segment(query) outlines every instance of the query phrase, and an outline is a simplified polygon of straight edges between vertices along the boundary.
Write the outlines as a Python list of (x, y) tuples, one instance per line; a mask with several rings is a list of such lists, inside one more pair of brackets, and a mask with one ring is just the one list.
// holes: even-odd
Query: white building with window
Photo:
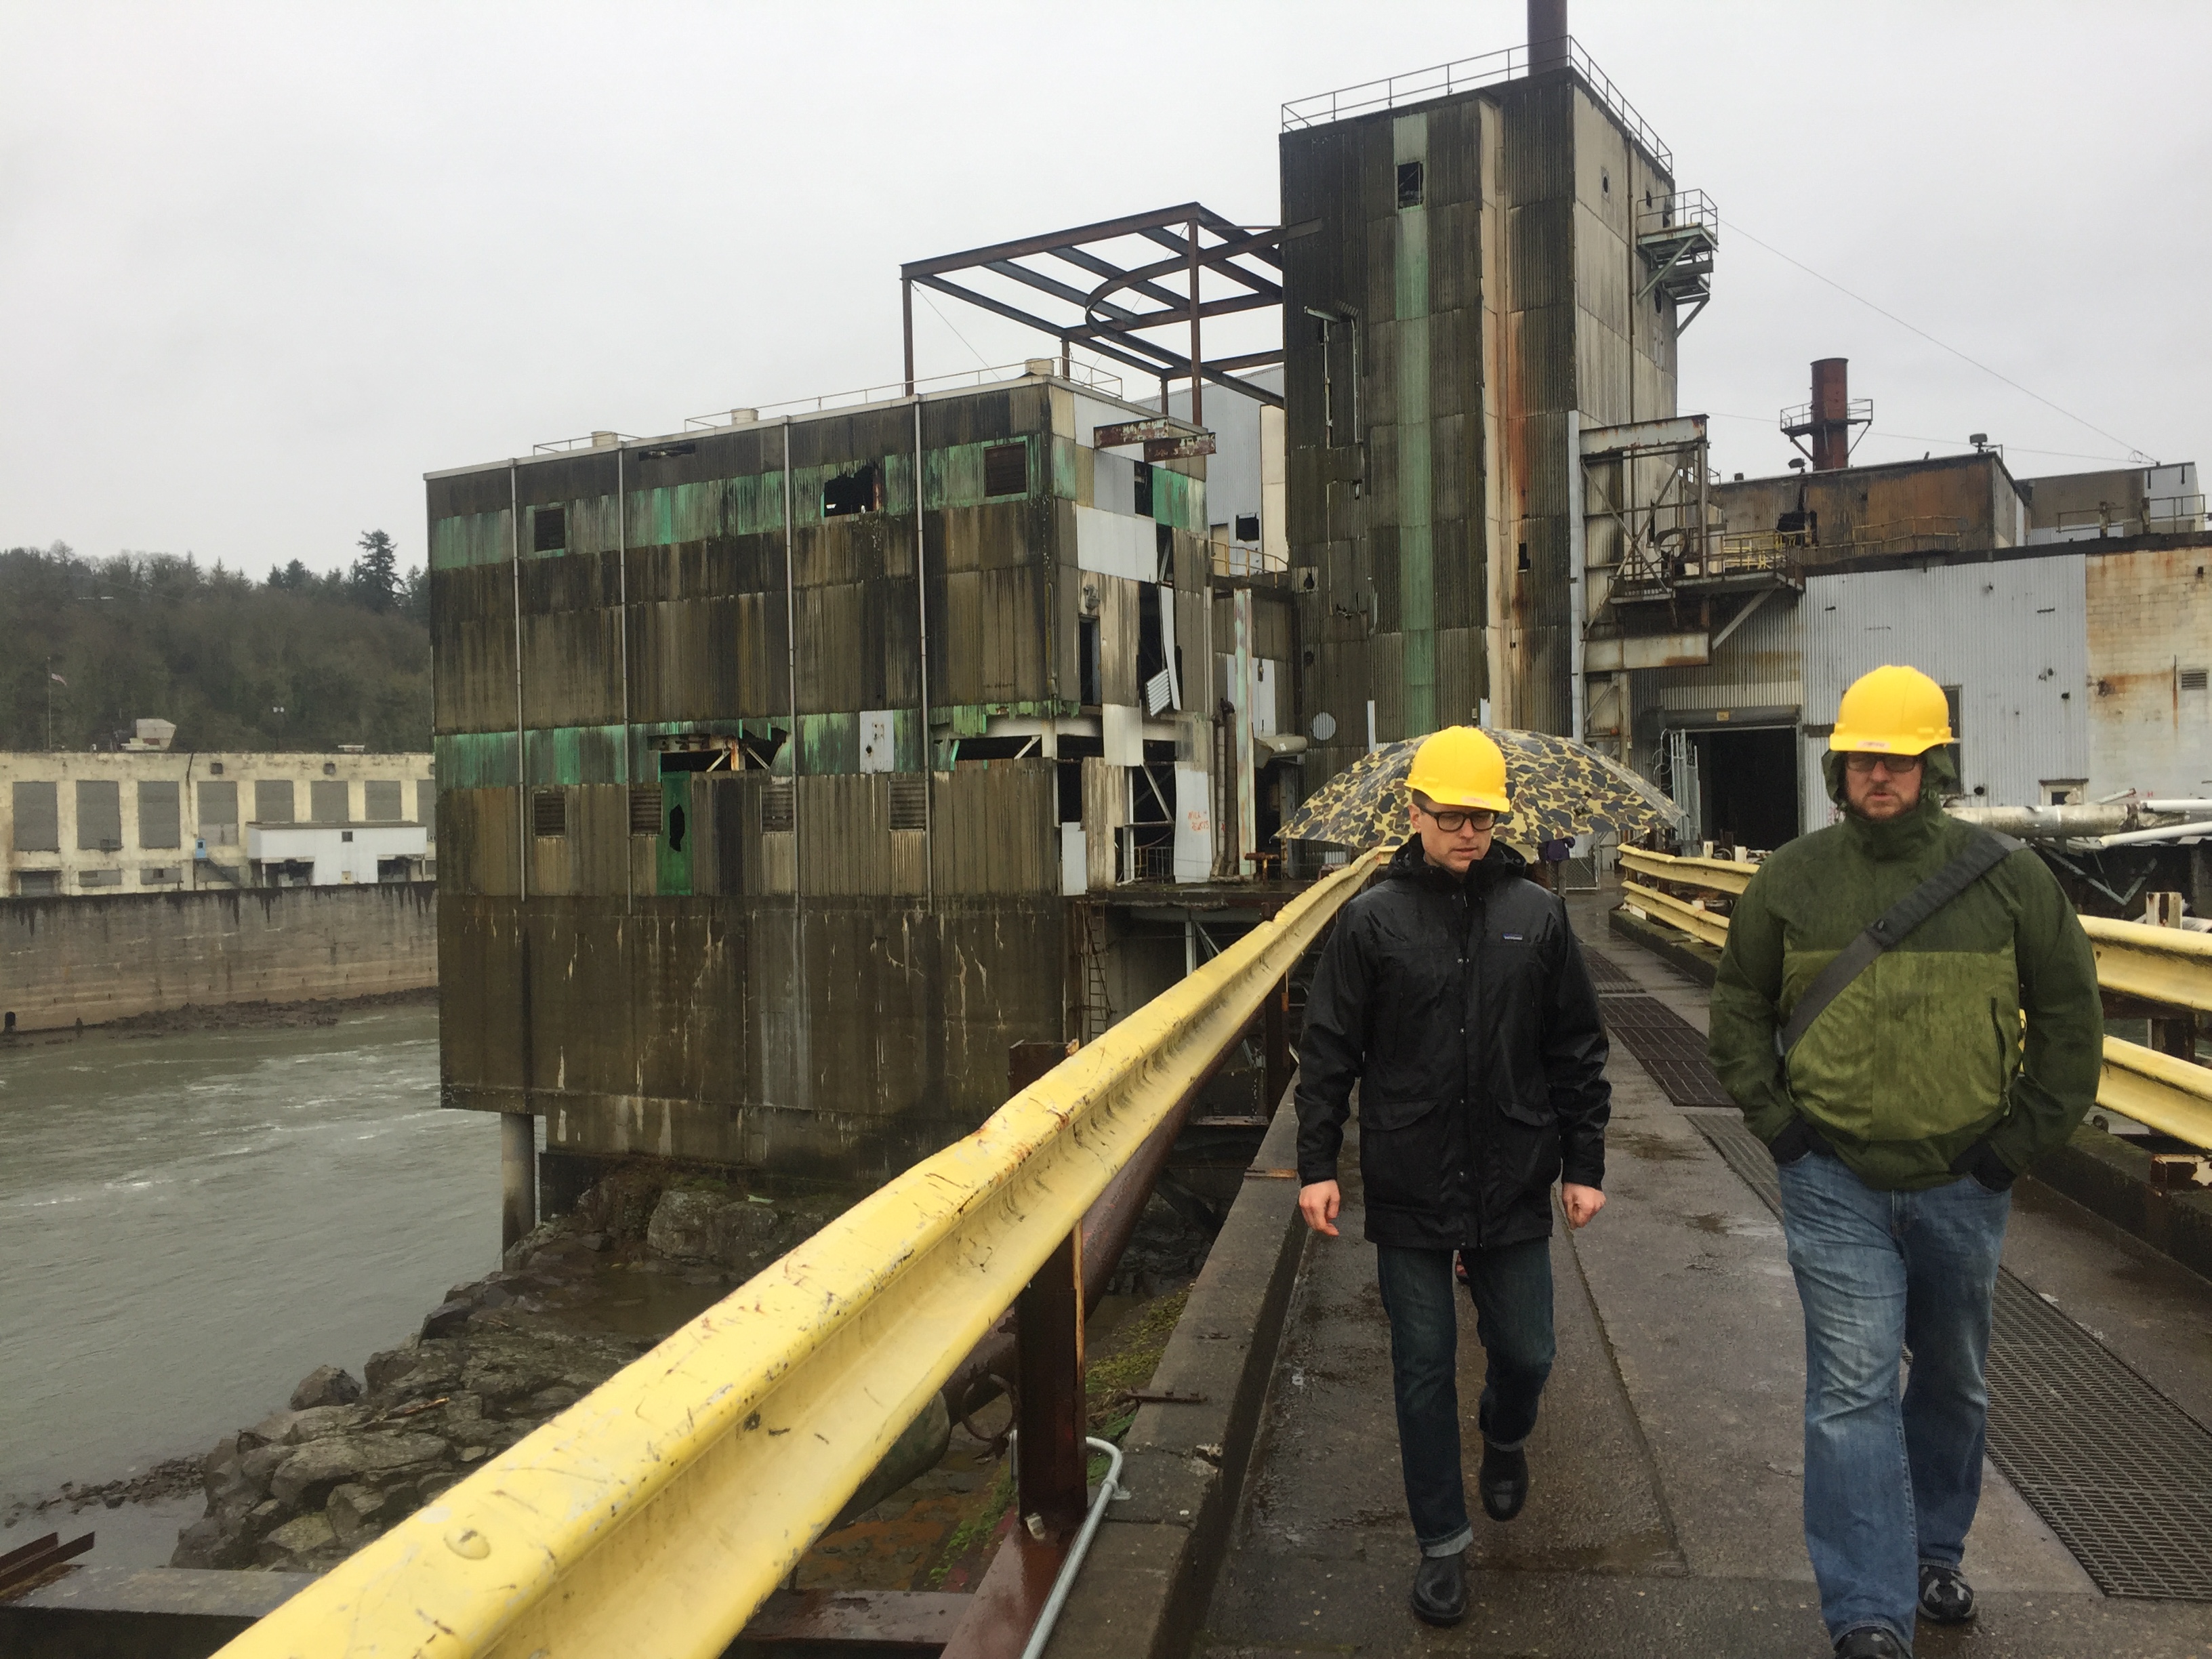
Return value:
[(49, 896), (420, 880), (434, 877), (436, 786), (429, 754), (205, 752), (149, 745), (117, 751), (0, 753), (0, 896)]

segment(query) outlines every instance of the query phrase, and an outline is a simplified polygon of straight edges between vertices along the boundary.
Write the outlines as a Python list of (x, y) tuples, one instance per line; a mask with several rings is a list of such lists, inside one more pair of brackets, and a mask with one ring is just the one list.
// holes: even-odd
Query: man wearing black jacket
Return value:
[(1333, 1237), (1341, 1200), (1335, 1171), (1352, 1088), (1358, 1084), (1366, 1238), (1376, 1246), (1378, 1278), (1390, 1324), (1395, 1401), (1407, 1499), (1421, 1556), (1411, 1597), (1414, 1613), (1430, 1624), (1455, 1624), (1465, 1613), (1464, 1549), (1473, 1540), (1465, 1503), (1455, 1377), (1455, 1252), (1463, 1265), (1488, 1365), (1478, 1418), (1486, 1444), (1478, 1480), (1485, 1511), (1502, 1522), (1519, 1513), (1529, 1486), (1525, 1447), (1554, 1355), (1549, 1243), (1555, 1180), (1571, 1228), (1583, 1226), (1603, 1205), (1603, 1133), (1609, 1115), (1608, 1050), (1592, 984), (1561, 901), (1527, 878), (1525, 860), (1493, 839), (1494, 823), (1510, 809), (1502, 753), (1480, 730), (1454, 726), (1424, 742), (1408, 778), (1413, 833), (1376, 884), (1346, 905), (1324, 953), (1308, 1002), (1297, 1087), (1301, 1214), (1315, 1231)]

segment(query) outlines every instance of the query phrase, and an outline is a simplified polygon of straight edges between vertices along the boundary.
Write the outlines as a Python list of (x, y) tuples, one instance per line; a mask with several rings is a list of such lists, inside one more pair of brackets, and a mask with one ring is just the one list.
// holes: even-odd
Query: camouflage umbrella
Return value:
[[(1505, 755), (1512, 813), (1499, 824), (1498, 837), (1532, 857), (1540, 842), (1601, 836), (1623, 842), (1648, 830), (1676, 829), (1680, 813), (1666, 794), (1620, 763), (1565, 736), (1516, 730), (1489, 731)], [(1316, 841), (1363, 848), (1401, 842), (1409, 832), (1405, 782), (1421, 738), (1385, 744), (1333, 778), (1299, 807), (1280, 832), (1280, 839)]]

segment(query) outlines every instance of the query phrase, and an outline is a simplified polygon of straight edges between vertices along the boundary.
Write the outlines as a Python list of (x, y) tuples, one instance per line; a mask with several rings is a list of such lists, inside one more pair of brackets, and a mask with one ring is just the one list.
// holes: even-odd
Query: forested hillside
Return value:
[(416, 571), (399, 575), (391, 538), (371, 532), (350, 571), (320, 576), (295, 561), (262, 580), (187, 556), (127, 554), (103, 559), (82, 559), (65, 546), (0, 550), (0, 750), (40, 750), (52, 748), (107, 747), (142, 717), (173, 720), (176, 748), (206, 750), (325, 749), (356, 743), (380, 751), (422, 751), (429, 747), (432, 702), (427, 583)]

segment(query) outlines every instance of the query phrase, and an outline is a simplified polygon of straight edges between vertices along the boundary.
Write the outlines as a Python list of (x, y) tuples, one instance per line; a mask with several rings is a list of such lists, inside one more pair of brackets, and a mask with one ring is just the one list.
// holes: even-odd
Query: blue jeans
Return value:
[[(1834, 1157), (1813, 1152), (1780, 1168), (1784, 1230), (1807, 1324), (1803, 1521), (1830, 1638), (1877, 1626), (1911, 1647), (1920, 1564), (1957, 1566), (1978, 1504), (1986, 1425), (1985, 1366), (1994, 1288), (2010, 1199), (1969, 1177), (1918, 1193), (1873, 1190)], [(1909, 1346), (1911, 1371), (1900, 1401), (1898, 1370)]]
[(1416, 1537), (1425, 1556), (1455, 1555), (1472, 1541), (1463, 1483), (1456, 1377), (1457, 1331), (1453, 1264), (1455, 1253), (1466, 1259), (1479, 1338), (1486, 1353), (1486, 1382), (1478, 1409), (1478, 1424), (1486, 1442), (1508, 1449), (1523, 1445), (1535, 1422), (1540, 1398), (1555, 1355), (1548, 1237), (1487, 1249), (1460, 1252), (1377, 1246), (1377, 1270), (1383, 1305), (1390, 1322), (1395, 1398), (1406, 1496)]

